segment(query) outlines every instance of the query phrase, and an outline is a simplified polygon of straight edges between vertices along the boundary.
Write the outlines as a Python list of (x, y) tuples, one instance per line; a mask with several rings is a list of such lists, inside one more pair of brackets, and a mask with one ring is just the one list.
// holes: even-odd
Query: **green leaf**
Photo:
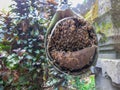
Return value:
[(33, 57), (29, 55), (27, 55), (26, 58), (28, 59), (32, 59)]
[(30, 48), (34, 47), (33, 46), (29, 44), (28, 47)]
[(31, 40), (36, 41), (38, 39), (33, 39)]
[(28, 52), (31, 53), (32, 53), (32, 49), (28, 49)]
[(38, 54), (40, 53), (40, 50), (36, 50), (35, 53)]
[(27, 40), (23, 40), (23, 43), (26, 44), (27, 44)]
[(32, 44), (33, 42), (34, 41), (30, 41), (29, 44)]
[[(0, 81), (0, 85), (3, 85), (3, 81), (1, 79)], [(0, 88), (0, 90), (1, 90), (1, 89)]]
[(21, 44), (21, 40), (19, 40), (18, 39), (17, 44)]
[(38, 36), (39, 34), (39, 30), (36, 30), (35, 32), (35, 36)]
[(0, 44), (0, 50), (5, 51), (9, 51), (11, 48), (11, 46), (9, 45)]
[(4, 90), (4, 87), (2, 86), (0, 86), (0, 90)]

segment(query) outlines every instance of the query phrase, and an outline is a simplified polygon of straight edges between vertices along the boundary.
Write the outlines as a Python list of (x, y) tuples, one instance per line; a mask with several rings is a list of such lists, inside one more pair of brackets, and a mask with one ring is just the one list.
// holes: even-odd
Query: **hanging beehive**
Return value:
[(94, 29), (92, 25), (86, 21), (81, 17), (75, 14), (68, 6), (66, 2), (68, 1), (64, 2), (63, 3), (57, 11), (48, 29), (46, 36), (45, 44), (46, 52), (47, 56), (54, 67), (55, 66), (59, 71), (73, 75), (80, 74), (87, 72), (90, 68), (91, 66), (95, 64), (97, 55), (97, 37)]

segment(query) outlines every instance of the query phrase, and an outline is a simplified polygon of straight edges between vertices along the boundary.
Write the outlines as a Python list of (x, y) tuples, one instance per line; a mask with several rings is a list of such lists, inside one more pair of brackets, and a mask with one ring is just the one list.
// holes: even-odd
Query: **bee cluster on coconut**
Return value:
[(46, 34), (45, 45), (47, 57), (48, 57), (51, 64), (58, 70), (64, 73), (70, 74), (73, 75), (79, 75), (85, 73), (87, 73), (90, 69), (90, 67), (94, 65), (96, 63), (98, 51), (97, 50), (97, 46), (98, 42), (97, 40), (97, 36), (95, 32), (94, 27), (83, 18), (83, 17), (76, 14), (71, 10), (68, 4), (67, 0), (62, 0), (54, 16), (48, 29)]

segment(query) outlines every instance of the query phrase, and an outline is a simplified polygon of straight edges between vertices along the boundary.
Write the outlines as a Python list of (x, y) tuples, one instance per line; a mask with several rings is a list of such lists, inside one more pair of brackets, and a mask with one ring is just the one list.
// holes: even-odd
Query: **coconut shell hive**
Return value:
[[(81, 74), (84, 72), (87, 72), (91, 66), (95, 64), (97, 56), (97, 36), (94, 29), (92, 25), (82, 18), (76, 15), (72, 15), (61, 19), (56, 22), (51, 30), (47, 36), (46, 41), (47, 41), (46, 48), (46, 52), (51, 64), (57, 68), (57, 70), (58, 70), (65, 73), (72, 74), (76, 73)], [(63, 16), (63, 11), (62, 14)]]

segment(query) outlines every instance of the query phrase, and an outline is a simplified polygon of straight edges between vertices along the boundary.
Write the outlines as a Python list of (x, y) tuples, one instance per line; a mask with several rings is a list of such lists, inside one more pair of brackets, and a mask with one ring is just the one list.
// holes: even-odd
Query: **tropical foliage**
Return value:
[[(64, 90), (64, 89), (68, 90), (72, 89), (73, 90), (88, 90), (88, 86), (89, 87), (93, 86), (94, 80), (92, 80), (92, 85), (82, 85), (86, 82), (81, 82), (79, 78), (74, 79), (73, 77), (66, 75), (56, 71), (48, 62), (48, 61), (45, 55), (44, 44), (44, 35), (46, 31), (48, 25), (51, 19), (55, 12), (57, 3), (55, 1), (51, 0), (52, 1), (49, 0), (48, 3), (40, 2), (40, 0), (13, 0), (14, 3), (10, 6), (12, 11), (8, 12), (2, 12), (0, 15), (0, 90), (49, 90), (52, 88), (51, 90), (53, 90), (53, 88), (57, 90)], [(80, 89), (83, 88), (85, 89)]]

